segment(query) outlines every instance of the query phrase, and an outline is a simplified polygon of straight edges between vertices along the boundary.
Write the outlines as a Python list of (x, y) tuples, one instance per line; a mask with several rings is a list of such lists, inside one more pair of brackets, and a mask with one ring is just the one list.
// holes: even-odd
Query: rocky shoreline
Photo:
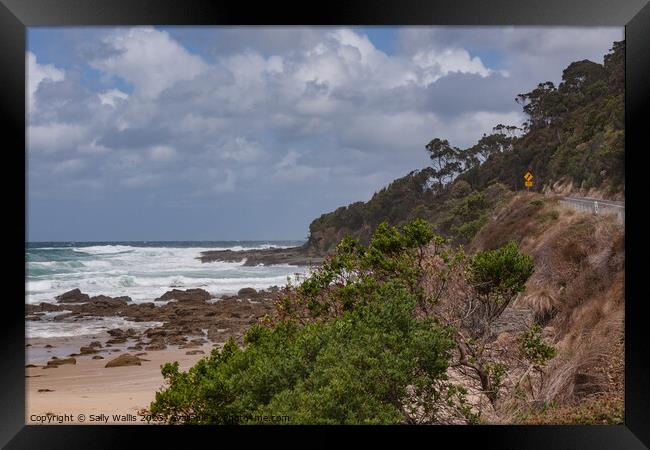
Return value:
[(244, 332), (253, 324), (273, 310), (273, 298), (279, 288), (273, 287), (266, 290), (242, 289), (235, 295), (216, 298), (203, 289), (171, 290), (151, 302), (135, 304), (129, 297), (90, 296), (76, 289), (56, 297), (57, 304), (43, 302), (37, 305), (26, 304), (26, 321), (47, 321), (74, 323), (96, 318), (119, 317), (132, 322), (159, 322), (163, 325), (138, 330), (134, 328), (117, 328), (109, 329), (103, 340), (96, 340), (80, 346), (79, 350), (63, 357), (52, 357), (43, 368), (56, 368), (63, 364), (74, 364), (77, 357), (97, 357), (100, 352), (125, 351), (136, 353), (120, 360), (116, 358), (115, 365), (137, 364), (138, 352), (160, 351), (170, 348), (185, 349), (190, 353), (206, 345), (219, 346), (232, 337), (242, 344)]
[(244, 261), (245, 266), (284, 264), (300, 266), (311, 266), (321, 264), (325, 260), (323, 256), (308, 251), (303, 247), (292, 247), (290, 248), (278, 248), (247, 250), (236, 251), (234, 250), (213, 250), (201, 252), (201, 256), (197, 257), (204, 263), (217, 261), (230, 262), (239, 262)]

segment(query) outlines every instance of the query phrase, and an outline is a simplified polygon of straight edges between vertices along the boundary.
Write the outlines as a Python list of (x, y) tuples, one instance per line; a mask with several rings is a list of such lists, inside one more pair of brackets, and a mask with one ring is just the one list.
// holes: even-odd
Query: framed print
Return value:
[(646, 448), (649, 372), (642, 271), (647, 239), (642, 228), (642, 153), (647, 141), (642, 114), (647, 109), (650, 7), (641, 2), (489, 2), (352, 2), (294, 6), (275, 4), (254, 8), (234, 2), (1, 1), (2, 117), (5, 126), (9, 208), (25, 221), (6, 218), (10, 291), (3, 316), (3, 443), (8, 448), (114, 446), (136, 435), (188, 443), (187, 433), (208, 439), (266, 437), (287, 440), (297, 431), (405, 438), (407, 433), (508, 448)]

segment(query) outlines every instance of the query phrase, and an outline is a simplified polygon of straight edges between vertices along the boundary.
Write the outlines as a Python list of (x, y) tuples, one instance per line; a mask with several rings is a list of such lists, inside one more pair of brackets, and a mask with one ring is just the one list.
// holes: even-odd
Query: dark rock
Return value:
[(59, 359), (54, 357), (49, 361), (47, 362), (47, 366), (58, 366), (66, 364), (71, 364), (76, 365), (76, 359), (72, 357), (68, 358)]
[(86, 346), (82, 346), (80, 349), (80, 354), (82, 355), (86, 355), (98, 353), (98, 350), (94, 347)]
[(102, 295), (93, 297), (89, 300), (90, 307), (89, 305), (88, 310), (100, 308), (118, 308), (126, 306), (131, 300), (130, 297), (119, 297), (113, 298)]
[(128, 353), (125, 353), (110, 361), (104, 366), (107, 368), (136, 365), (141, 366), (141, 360), (139, 357), (132, 355)]
[(206, 291), (202, 289), (188, 289), (184, 291), (176, 289), (167, 292), (160, 297), (154, 300), (157, 301), (162, 301), (175, 300), (180, 302), (185, 301), (202, 302), (211, 298), (212, 298), (212, 295)]
[(87, 294), (83, 294), (78, 288), (66, 292), (54, 298), (60, 303), (73, 303), (86, 302), (89, 300), (89, 296)]
[(90, 298), (90, 301), (93, 302), (119, 301), (121, 303), (127, 303), (132, 301), (131, 297), (125, 296), (115, 297), (111, 297), (103, 295), (98, 295)]
[(154, 351), (165, 350), (168, 346), (162, 342), (154, 342), (144, 348), (144, 350), (149, 351)]
[(186, 355), (191, 355), (204, 354), (206, 353), (202, 350), (191, 350), (186, 352)]
[(166, 338), (166, 343), (170, 345), (181, 345), (185, 344), (187, 340), (184, 336), (180, 335), (175, 335), (177, 336), (172, 336), (167, 339)]
[(68, 319), (75, 315), (75, 313), (71, 313), (66, 313), (58, 315), (53, 318), (54, 321), (63, 321)]
[(91, 358), (94, 360), (97, 360), (104, 359), (104, 357), (100, 355), (95, 355)]
[(200, 345), (191, 343), (187, 344), (181, 345), (178, 347), (181, 349), (195, 348), (200, 347)]
[(245, 261), (244, 265), (249, 266), (282, 264), (286, 264), (300, 266), (307, 266), (321, 264), (325, 257), (319, 255), (313, 255), (308, 252), (302, 247), (294, 247), (292, 248), (276, 248), (238, 251), (228, 250), (214, 250), (201, 252), (200, 260), (205, 263), (214, 261), (237, 262)]
[(241, 297), (253, 297), (257, 296), (258, 292), (254, 288), (248, 287), (244, 288), (243, 288), (238, 291), (237, 295)]

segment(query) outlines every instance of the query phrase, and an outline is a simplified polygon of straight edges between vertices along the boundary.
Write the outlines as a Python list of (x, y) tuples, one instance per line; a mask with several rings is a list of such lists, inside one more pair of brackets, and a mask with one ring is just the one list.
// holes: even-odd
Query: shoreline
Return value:
[[(25, 424), (148, 424), (141, 414), (148, 407), (164, 384), (161, 368), (164, 363), (178, 361), (181, 370), (187, 370), (232, 337), (241, 344), (248, 328), (273, 310), (273, 300), (280, 287), (273, 286), (259, 291), (250, 287), (240, 289), (236, 294), (217, 297), (199, 288), (181, 290), (173, 288), (158, 298), (136, 303), (129, 297), (90, 296), (77, 289), (62, 293), (51, 300), (25, 306), (26, 325), (37, 330), (39, 326), (51, 324), (61, 330), (62, 336), (27, 336), (25, 342)], [(246, 250), (214, 250), (203, 252), (196, 258), (203, 263), (213, 261), (242, 262), (247, 266), (285, 264), (305, 267), (322, 263), (324, 258), (307, 254), (303, 247)], [(107, 363), (115, 360), (125, 354), (133, 365), (106, 367)], [(106, 329), (95, 331), (94, 323), (105, 323)], [(84, 334), (65, 336), (66, 332), (78, 330)]]
[[(155, 398), (155, 393), (165, 385), (161, 372), (161, 365), (178, 360), (181, 370), (187, 370), (221, 344), (208, 342), (190, 349), (170, 348), (163, 350), (142, 352), (127, 350), (123, 347), (106, 347), (93, 354), (75, 356), (76, 364), (64, 364), (54, 368), (43, 369), (43, 365), (25, 368), (25, 424), (59, 424), (63, 425), (80, 424), (148, 424), (140, 414)], [(71, 338), (42, 338), (30, 340), (27, 354), (32, 349), (52, 345), (51, 352), (66, 347), (80, 347), (88, 344), (89, 335)], [(142, 364), (117, 367), (104, 367), (108, 362), (126, 353), (131, 355), (138, 354)], [(99, 355), (104, 359), (92, 359)], [(86, 416), (84, 420), (80, 420), (80, 415)]]
[(295, 266), (305, 266), (309, 267), (321, 264), (325, 258), (324, 256), (315, 254), (306, 250), (304, 246), (297, 247), (260, 249), (250, 250), (213, 250), (203, 251), (197, 259), (204, 263), (221, 261), (224, 262), (240, 262), (244, 260), (244, 266), (270, 265), (285, 264)]
[[(160, 368), (164, 363), (178, 361), (181, 370), (187, 370), (215, 348), (220, 348), (231, 337), (241, 344), (247, 329), (273, 310), (273, 300), (278, 288), (258, 291), (252, 288), (243, 288), (235, 295), (216, 298), (203, 289), (171, 290), (151, 302), (136, 304), (128, 297), (88, 296), (77, 289), (64, 293), (53, 300), (57, 303), (43, 303), (36, 305), (26, 305), (26, 325), (45, 322), (80, 327), (89, 320), (119, 318), (134, 327), (124, 329), (115, 327), (96, 333), (71, 336), (47, 337), (27, 337), (25, 342), (26, 412), (25, 420), (27, 424), (76, 424), (80, 423), (113, 424), (146, 424), (139, 412), (148, 407), (164, 384)], [(82, 423), (78, 418), (80, 414), (87, 418)], [(118, 367), (105, 367), (110, 362)]]

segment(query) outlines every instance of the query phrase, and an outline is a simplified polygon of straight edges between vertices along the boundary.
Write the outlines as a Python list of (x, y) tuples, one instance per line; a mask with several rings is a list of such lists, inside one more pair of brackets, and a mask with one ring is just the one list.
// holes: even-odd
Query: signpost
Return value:
[(529, 188), (533, 186), (533, 180), (534, 176), (531, 170), (529, 168), (524, 175), (524, 184), (527, 189), (528, 191), (529, 189)]

